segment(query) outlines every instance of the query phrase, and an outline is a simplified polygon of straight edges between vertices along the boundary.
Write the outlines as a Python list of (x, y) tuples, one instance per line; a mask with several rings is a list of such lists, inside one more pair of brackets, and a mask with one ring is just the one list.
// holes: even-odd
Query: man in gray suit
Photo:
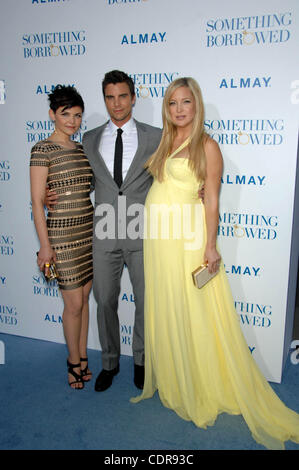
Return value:
[[(136, 99), (133, 81), (126, 73), (115, 70), (105, 75), (102, 86), (105, 103), (110, 119), (107, 123), (85, 133), (83, 137), (83, 145), (94, 174), (95, 200), (95, 209), (93, 251), (94, 279), (93, 284), (94, 294), (97, 304), (97, 311), (99, 334), (102, 351), (102, 361), (103, 369), (96, 380), (95, 391), (103, 391), (110, 387), (114, 377), (119, 371), (120, 344), (119, 321), (117, 312), (121, 277), (124, 266), (127, 265), (135, 301), (135, 317), (132, 348), (134, 361), (134, 384), (142, 390), (144, 379), (144, 282), (143, 259), (143, 237), (130, 237), (126, 230), (130, 219), (119, 207), (129, 208), (133, 204), (144, 204), (147, 193), (152, 183), (152, 178), (143, 166), (158, 146), (162, 130), (137, 121), (132, 118), (132, 109)], [(114, 214), (115, 231), (103, 230), (108, 211)]]

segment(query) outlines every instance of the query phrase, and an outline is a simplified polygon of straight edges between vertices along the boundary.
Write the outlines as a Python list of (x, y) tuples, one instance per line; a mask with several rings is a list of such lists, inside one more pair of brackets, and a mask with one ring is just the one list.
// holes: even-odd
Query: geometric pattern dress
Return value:
[(93, 278), (92, 253), (93, 219), (94, 210), (90, 198), (91, 183), (93, 174), (87, 158), (81, 144), (76, 142), (76, 149), (67, 149), (53, 142), (45, 140), (39, 142), (32, 147), (31, 153), (30, 166), (48, 166), (47, 182), (49, 189), (53, 189), (57, 193), (58, 199), (57, 204), (48, 210), (47, 223), (48, 234), (50, 243), (56, 254), (56, 268), (58, 275), (57, 281), (60, 289), (74, 289), (84, 285)]

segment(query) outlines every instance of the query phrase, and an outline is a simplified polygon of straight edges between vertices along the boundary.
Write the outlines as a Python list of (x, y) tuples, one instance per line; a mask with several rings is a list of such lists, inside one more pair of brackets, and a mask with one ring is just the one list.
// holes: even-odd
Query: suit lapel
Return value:
[(107, 182), (109, 181), (112, 186), (114, 187), (118, 187), (110, 173), (104, 160), (102, 156), (99, 151), (101, 137), (104, 130), (107, 124), (108, 123), (105, 124), (99, 128), (98, 132), (92, 144), (92, 150), (91, 154), (93, 158), (94, 166), (94, 171), (95, 175), (101, 175), (100, 177), (104, 178), (104, 174)]

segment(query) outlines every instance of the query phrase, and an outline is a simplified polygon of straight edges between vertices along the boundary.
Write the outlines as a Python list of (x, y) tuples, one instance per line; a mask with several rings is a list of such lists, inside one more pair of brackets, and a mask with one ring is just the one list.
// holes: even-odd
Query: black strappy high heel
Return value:
[[(82, 390), (84, 387), (84, 382), (82, 378), (82, 375), (75, 372), (74, 369), (75, 368), (80, 368), (81, 364), (74, 364), (70, 363), (67, 359), (68, 373), (73, 376), (75, 380), (73, 382), (69, 382), (69, 386), (73, 389), (78, 390)], [(82, 384), (82, 386), (80, 387), (73, 387), (71, 386), (75, 384)]]
[[(92, 373), (89, 371), (88, 373), (88, 359), (87, 357), (85, 358), (80, 358), (80, 361), (83, 362), (87, 362), (87, 364), (85, 368), (83, 369), (81, 369), (81, 376), (83, 380), (83, 382), (88, 382), (90, 381), (92, 377)], [(90, 377), (86, 379), (85, 377)]]

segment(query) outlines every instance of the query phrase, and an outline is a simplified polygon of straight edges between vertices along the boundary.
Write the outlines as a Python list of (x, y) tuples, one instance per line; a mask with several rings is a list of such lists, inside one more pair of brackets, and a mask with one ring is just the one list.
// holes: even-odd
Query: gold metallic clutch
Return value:
[[(46, 276), (44, 272), (44, 274), (47, 281), (50, 281), (56, 279), (58, 276), (58, 272), (57, 274), (55, 263), (53, 262), (52, 261), (48, 267), (47, 265), (48, 269), (48, 273)], [(36, 254), (38, 257), (38, 252)]]
[(45, 274), (45, 276), (48, 281), (56, 279), (58, 276), (56, 269), (55, 263), (53, 262), (51, 262), (49, 267), (48, 269), (48, 273), (47, 277)]
[(218, 271), (214, 272), (215, 273), (210, 273), (208, 269), (208, 265), (206, 264), (202, 264), (202, 265), (192, 272), (192, 276), (195, 287), (200, 288), (201, 288), (211, 279), (217, 275)]

